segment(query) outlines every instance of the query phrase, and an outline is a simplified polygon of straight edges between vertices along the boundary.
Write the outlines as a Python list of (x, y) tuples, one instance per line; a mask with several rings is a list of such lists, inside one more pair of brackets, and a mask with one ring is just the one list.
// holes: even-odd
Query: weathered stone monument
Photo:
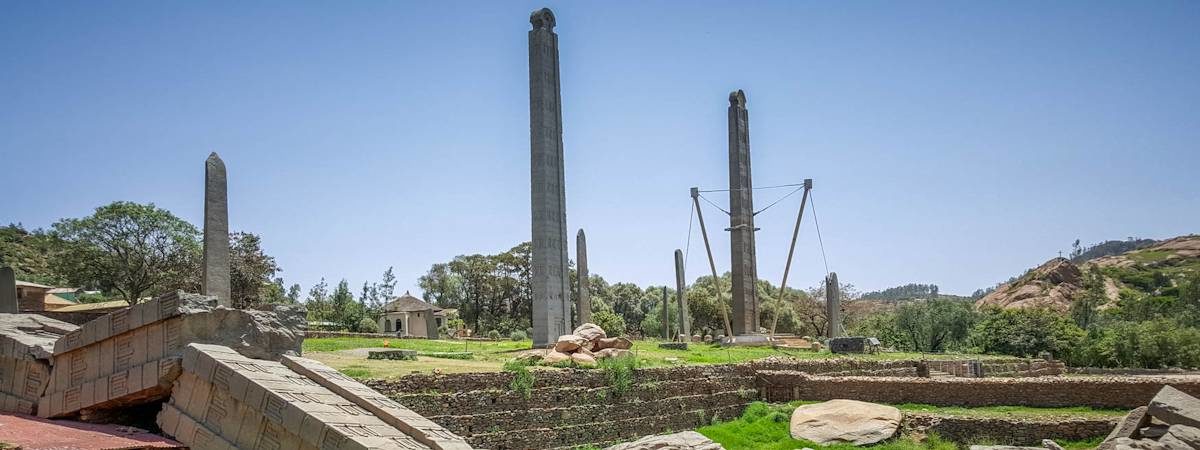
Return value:
[(577, 326), (591, 322), (590, 283), (587, 256), (586, 236), (583, 229), (579, 229), (577, 235), (577, 265), (578, 281), (577, 318)]
[(759, 309), (756, 287), (757, 272), (756, 265), (755, 236), (751, 166), (746, 96), (741, 89), (731, 93), (729, 97), (728, 119), (730, 220), (732, 289), (732, 308), (733, 312), (732, 331), (735, 336), (754, 334), (759, 330)]
[(214, 151), (206, 160), (205, 173), (205, 198), (204, 209), (202, 294), (215, 297), (221, 306), (232, 307), (231, 288), (227, 185), (226, 169), (224, 163)]
[(683, 252), (677, 248), (674, 253), (677, 293), (677, 297), (679, 305), (679, 317), (680, 333), (686, 336), (691, 336), (690, 321), (690, 314), (687, 302), (686, 291), (686, 285)]
[(8, 267), (0, 267), (0, 313), (19, 313), (19, 306), (16, 293), (15, 281), (15, 274), (12, 268)]
[(841, 337), (843, 333), (841, 321), (840, 296), (840, 289), (836, 273), (830, 273), (825, 280), (826, 308), (826, 315), (828, 320), (827, 337), (831, 339)]
[(550, 9), (544, 8), (531, 13), (532, 30), (528, 32), (529, 47), (531, 178), (532, 228), (533, 347), (544, 347), (554, 344), (558, 336), (568, 334), (570, 320), (564, 174), (558, 46), (557, 36), (554, 32), (555, 18)]
[(669, 304), (670, 304), (667, 287), (663, 285), (662, 290), (662, 318), (663, 338), (669, 341), (672, 339), (672, 333), (669, 315)]

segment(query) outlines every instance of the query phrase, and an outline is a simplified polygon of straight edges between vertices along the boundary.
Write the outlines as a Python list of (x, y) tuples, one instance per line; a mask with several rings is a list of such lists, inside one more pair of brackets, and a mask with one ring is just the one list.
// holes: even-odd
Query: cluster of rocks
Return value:
[(597, 325), (590, 323), (585, 323), (574, 330), (572, 334), (560, 336), (551, 350), (541, 357), (541, 362), (545, 364), (554, 364), (569, 362), (584, 366), (595, 365), (598, 360), (629, 355), (632, 343), (629, 339), (622, 337), (607, 337), (605, 331)]
[(1170, 386), (1165, 386), (1155, 396), (1148, 405), (1134, 409), (1123, 418), (1105, 440), (1099, 445), (1098, 450), (1127, 450), (1131, 449), (1148, 450), (1179, 450), (1200, 449), (1200, 400)]

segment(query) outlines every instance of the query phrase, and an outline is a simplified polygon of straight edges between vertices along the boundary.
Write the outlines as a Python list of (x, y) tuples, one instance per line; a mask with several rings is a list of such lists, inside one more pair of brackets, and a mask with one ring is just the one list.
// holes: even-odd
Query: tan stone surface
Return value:
[(678, 433), (650, 436), (630, 442), (608, 447), (604, 450), (724, 450), (723, 446), (694, 431), (687, 431)]
[(901, 411), (894, 407), (852, 400), (831, 400), (823, 403), (803, 405), (793, 411), (790, 424), (790, 433), (793, 438), (812, 441), (819, 444), (838, 443), (852, 443), (856, 445), (872, 444), (889, 438), (894, 435), (899, 427), (902, 417)]

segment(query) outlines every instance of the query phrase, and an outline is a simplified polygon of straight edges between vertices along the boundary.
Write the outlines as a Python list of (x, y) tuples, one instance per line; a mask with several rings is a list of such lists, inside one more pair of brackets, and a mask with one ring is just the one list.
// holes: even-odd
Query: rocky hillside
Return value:
[(1157, 295), (1164, 288), (1170, 289), (1181, 276), (1200, 271), (1200, 235), (1188, 235), (1161, 241), (1147, 247), (1112, 256), (1106, 256), (1078, 263), (1074, 263), (1064, 258), (1054, 258), (1013, 281), (1003, 284), (976, 302), (976, 307), (1028, 308), (1043, 307), (1065, 312), (1070, 309), (1071, 304), (1076, 295), (1084, 290), (1084, 274), (1096, 268), (1101, 277), (1106, 295), (1110, 303), (1117, 301), (1124, 290)]

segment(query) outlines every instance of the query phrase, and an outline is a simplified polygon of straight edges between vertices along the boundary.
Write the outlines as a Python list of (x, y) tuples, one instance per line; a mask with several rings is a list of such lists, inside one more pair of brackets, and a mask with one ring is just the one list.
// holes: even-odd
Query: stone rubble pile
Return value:
[(1177, 450), (1200, 449), (1200, 400), (1170, 386), (1165, 386), (1155, 396), (1148, 405), (1134, 409), (1123, 418), (1105, 440), (1099, 445), (1098, 450)]
[(595, 365), (598, 360), (629, 355), (632, 342), (624, 337), (608, 337), (603, 329), (593, 323), (585, 323), (574, 330), (572, 334), (560, 336), (552, 349), (540, 358), (543, 364), (555, 364), (569, 361), (582, 366), (588, 366)]

